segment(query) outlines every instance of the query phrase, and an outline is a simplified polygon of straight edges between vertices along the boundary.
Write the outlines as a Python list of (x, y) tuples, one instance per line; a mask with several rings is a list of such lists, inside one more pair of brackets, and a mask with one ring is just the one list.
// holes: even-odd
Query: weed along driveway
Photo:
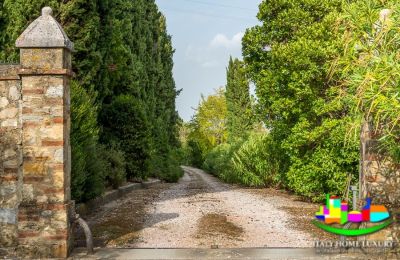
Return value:
[(317, 208), (316, 204), (297, 201), (296, 197), (271, 189), (251, 189), (225, 183), (199, 169), (188, 167), (184, 167), (185, 174), (178, 183), (158, 183), (146, 189), (135, 190), (118, 200), (105, 205), (87, 217), (94, 235), (95, 245), (105, 247), (142, 248), (230, 248), (253, 247), (312, 247), (317, 236), (320, 240), (324, 235), (310, 223)]

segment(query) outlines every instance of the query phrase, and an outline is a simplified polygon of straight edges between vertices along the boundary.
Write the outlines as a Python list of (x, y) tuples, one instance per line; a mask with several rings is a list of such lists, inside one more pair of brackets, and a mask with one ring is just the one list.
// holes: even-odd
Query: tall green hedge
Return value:
[(333, 73), (332, 66), (342, 50), (341, 37), (343, 33), (339, 25), (339, 17), (343, 9), (344, 1), (338, 0), (329, 1), (303, 0), (295, 1), (285, 0), (283, 1), (264, 1), (260, 6), (258, 17), (262, 24), (247, 30), (243, 40), (244, 59), (249, 69), (249, 75), (255, 83), (261, 114), (267, 127), (271, 129), (271, 136), (281, 152), (281, 157), (287, 159), (279, 161), (281, 173), (287, 175), (287, 186), (297, 193), (315, 200), (323, 199), (324, 193), (343, 194), (346, 184), (347, 175), (351, 173), (355, 178), (358, 174), (358, 139), (346, 139), (346, 131), (351, 123), (346, 113), (347, 108), (338, 106), (331, 102), (335, 95), (333, 91), (338, 79), (338, 73)]
[[(173, 49), (170, 36), (167, 31), (165, 17), (160, 13), (154, 0), (72, 0), (68, 1), (20, 0), (2, 0), (0, 12), (0, 61), (18, 61), (18, 51), (15, 47), (15, 40), (29, 24), (40, 15), (41, 7), (52, 6), (54, 16), (61, 24), (70, 38), (75, 44), (75, 51), (73, 55), (73, 69), (76, 74), (72, 88), (72, 124), (73, 130), (72, 139), (72, 193), (75, 200), (83, 200), (99, 195), (106, 185), (117, 186), (123, 182), (125, 174), (129, 179), (141, 179), (158, 175), (152, 170), (157, 168), (151, 165), (163, 160), (162, 166), (173, 170), (166, 170), (158, 177), (166, 179), (176, 179), (178, 162), (170, 156), (179, 146), (177, 124), (179, 118), (175, 106), (175, 100), (180, 91), (176, 90), (172, 74), (173, 62)], [(103, 152), (109, 149), (110, 155)]]

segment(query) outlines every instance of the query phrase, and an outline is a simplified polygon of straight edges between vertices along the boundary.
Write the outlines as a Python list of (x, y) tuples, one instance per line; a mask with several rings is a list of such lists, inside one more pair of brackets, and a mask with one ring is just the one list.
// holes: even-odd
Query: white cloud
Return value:
[(220, 63), (216, 60), (209, 60), (211, 61), (206, 61), (201, 64), (202, 67), (207, 68), (211, 68), (218, 67)]
[(223, 34), (218, 34), (214, 37), (210, 43), (210, 47), (216, 48), (223, 47), (227, 49), (236, 49), (241, 47), (241, 42), (244, 35), (244, 33), (242, 32), (240, 32), (236, 34), (230, 39), (225, 35)]
[(241, 41), (244, 34), (241, 31), (230, 38), (223, 34), (217, 34), (214, 38), (210, 40), (208, 44), (202, 45), (189, 44), (185, 51), (185, 60), (193, 62), (205, 69), (214, 68), (220, 68), (225, 69), (229, 59), (229, 56), (237, 57), (241, 57)]

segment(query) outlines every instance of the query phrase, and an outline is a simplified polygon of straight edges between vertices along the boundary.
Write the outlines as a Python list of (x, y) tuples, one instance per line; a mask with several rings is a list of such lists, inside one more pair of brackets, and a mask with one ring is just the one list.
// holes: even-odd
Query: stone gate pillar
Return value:
[(69, 249), (70, 232), (69, 211), (71, 207), (70, 192), (70, 93), (69, 84), (71, 73), (71, 53), (73, 45), (59, 24), (52, 16), (52, 9), (46, 6), (42, 11), (42, 15), (32, 23), (28, 27), (16, 41), (16, 45), (20, 50), (20, 59), (21, 67), (19, 71), (22, 84), (23, 168), (23, 179), (22, 196), (18, 216), (18, 251), (20, 255), (37, 258), (42, 257), (67, 257)]
[[(373, 129), (373, 125), (370, 123), (364, 123), (361, 128), (361, 143), (360, 174), (359, 178), (360, 188), (360, 196), (359, 207), (363, 206), (365, 202), (364, 199), (371, 196), (373, 204), (383, 204), (388, 208), (395, 221), (400, 221), (400, 165), (393, 162), (386, 156), (379, 154), (378, 144), (379, 134)], [(366, 239), (373, 240), (390, 240), (400, 242), (400, 226), (396, 223), (376, 233), (366, 236)], [(374, 226), (370, 222), (367, 226)]]

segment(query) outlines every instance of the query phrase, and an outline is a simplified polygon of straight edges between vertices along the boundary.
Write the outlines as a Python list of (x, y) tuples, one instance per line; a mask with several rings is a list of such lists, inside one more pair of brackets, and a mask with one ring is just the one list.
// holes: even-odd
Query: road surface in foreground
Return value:
[(135, 190), (121, 199), (103, 206), (87, 218), (94, 234), (96, 246), (109, 247), (138, 248), (238, 248), (261, 247), (313, 247), (313, 240), (324, 238), (325, 234), (312, 225), (313, 214), (318, 210), (318, 205), (299, 201), (294, 196), (271, 189), (251, 189), (225, 183), (199, 169), (188, 167), (184, 167), (185, 174), (178, 183), (160, 183), (152, 186), (147, 189)]

